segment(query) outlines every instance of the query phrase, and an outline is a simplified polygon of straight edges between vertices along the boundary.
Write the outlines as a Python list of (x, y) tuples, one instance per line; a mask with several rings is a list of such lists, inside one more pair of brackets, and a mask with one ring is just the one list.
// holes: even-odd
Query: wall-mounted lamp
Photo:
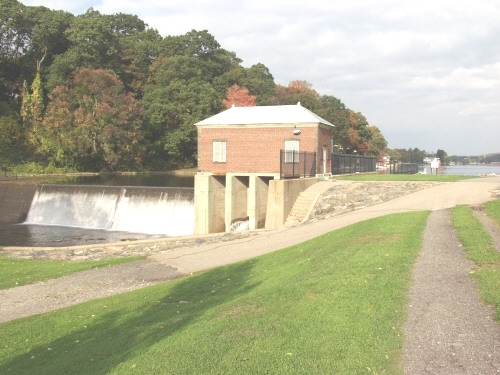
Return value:
[(294, 127), (293, 134), (295, 135), (299, 135), (301, 134), (301, 130), (296, 128), (297, 127)]

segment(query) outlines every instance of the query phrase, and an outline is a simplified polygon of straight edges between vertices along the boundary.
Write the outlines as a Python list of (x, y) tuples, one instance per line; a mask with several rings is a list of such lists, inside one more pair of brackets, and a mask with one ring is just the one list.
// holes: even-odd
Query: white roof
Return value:
[(196, 126), (211, 125), (237, 125), (260, 124), (284, 124), (307, 123), (319, 123), (331, 126), (335, 126), (302, 106), (298, 103), (297, 105), (261, 106), (239, 107), (234, 106), (218, 114), (201, 121), (195, 124)]

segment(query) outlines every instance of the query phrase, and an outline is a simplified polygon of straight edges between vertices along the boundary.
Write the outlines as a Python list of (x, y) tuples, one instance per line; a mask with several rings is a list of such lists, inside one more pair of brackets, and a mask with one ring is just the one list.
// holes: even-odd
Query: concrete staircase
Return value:
[(301, 192), (297, 198), (292, 209), (285, 222), (284, 227), (290, 227), (298, 225), (305, 221), (309, 216), (320, 195), (320, 194), (313, 192)]

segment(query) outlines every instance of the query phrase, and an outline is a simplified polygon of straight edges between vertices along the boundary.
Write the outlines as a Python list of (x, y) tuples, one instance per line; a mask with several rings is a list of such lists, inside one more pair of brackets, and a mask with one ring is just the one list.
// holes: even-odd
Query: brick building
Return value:
[(283, 224), (298, 194), (315, 181), (306, 179), (280, 180), (280, 168), (304, 162), (306, 151), (313, 162), (308, 174), (313, 176), (327, 174), (331, 171), (332, 133), (333, 125), (302, 106), (298, 105), (239, 107), (233, 107), (195, 124), (198, 131), (198, 172), (195, 178), (195, 233), (200, 234), (229, 231), (235, 221), (245, 220), (249, 221), (249, 229), (268, 228), (276, 228)]
[(280, 150), (288, 151), (311, 152), (316, 152), (315, 174), (321, 174), (330, 172), (330, 157), (332, 150), (332, 124), (299, 105), (235, 107), (229, 109), (195, 124), (198, 130), (198, 172), (208, 172), (214, 175), (225, 175), (229, 173), (253, 173), (280, 174)]

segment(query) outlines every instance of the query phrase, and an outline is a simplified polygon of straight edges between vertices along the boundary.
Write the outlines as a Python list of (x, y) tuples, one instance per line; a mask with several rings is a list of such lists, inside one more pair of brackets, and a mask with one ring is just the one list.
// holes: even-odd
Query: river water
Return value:
[[(146, 239), (168, 237), (164, 234), (138, 233), (127, 231), (122, 231), (98, 229), (91, 229), (72, 226), (28, 224), (24, 223), (12, 225), (0, 225), (0, 246), (37, 247), (62, 247), (133, 241)], [(194, 187), (194, 175), (149, 174), (127, 175), (104, 174), (103, 175), (44, 178), (39, 182), (54, 184), (72, 185), (132, 186), (161, 187), (167, 187), (189, 189)], [(141, 224), (145, 220), (141, 219)]]
[(453, 166), (447, 166), (443, 167), (443, 174), (452, 175), (464, 175), (471, 176), (488, 175), (493, 174), (500, 175), (500, 165), (455, 165)]
[[(62, 247), (131, 241), (145, 239), (167, 237), (166, 235), (127, 232), (52, 225), (37, 225), (17, 224), (0, 226), (0, 246), (41, 247)], [(103, 174), (105, 175), (61, 177), (43, 180), (44, 183), (74, 185), (136, 186), (194, 188), (194, 175), (186, 175), (149, 174), (127, 175)], [(462, 165), (458, 166), (445, 166), (442, 170), (442, 174), (465, 175), (476, 176), (493, 174), (500, 175), (500, 166), (482, 165)], [(430, 169), (426, 172), (430, 174)]]
[(82, 175), (46, 178), (47, 183), (55, 184), (78, 185), (94, 185), (117, 186), (135, 186), (158, 187), (179, 187), (194, 188), (194, 175), (179, 175), (160, 173), (142, 173), (140, 174), (110, 174), (88, 175)]

